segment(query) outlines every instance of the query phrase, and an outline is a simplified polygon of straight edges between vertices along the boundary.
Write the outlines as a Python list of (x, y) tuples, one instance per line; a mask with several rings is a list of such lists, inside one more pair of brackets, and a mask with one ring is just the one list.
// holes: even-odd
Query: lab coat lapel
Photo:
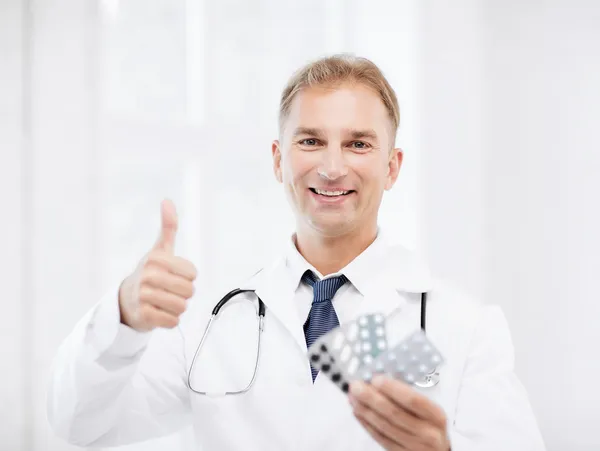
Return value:
[(420, 326), (420, 305), (421, 293), (428, 292), (432, 289), (432, 279), (426, 265), (411, 252), (400, 246), (392, 246), (387, 250), (389, 261), (384, 270), (375, 276), (371, 282), (363, 288), (363, 300), (355, 313), (354, 318), (368, 313), (382, 313), (387, 319), (386, 323), (387, 327), (388, 340), (393, 343), (406, 333), (416, 331)]
[[(295, 288), (286, 270), (285, 258), (281, 258), (271, 266), (264, 269), (248, 283), (248, 287), (255, 290), (257, 295), (262, 299), (266, 306), (267, 311), (271, 312), (290, 334), (298, 346), (300, 351), (305, 355), (307, 350), (303, 328), (294, 303)], [(269, 327), (268, 321), (265, 321), (265, 329)]]

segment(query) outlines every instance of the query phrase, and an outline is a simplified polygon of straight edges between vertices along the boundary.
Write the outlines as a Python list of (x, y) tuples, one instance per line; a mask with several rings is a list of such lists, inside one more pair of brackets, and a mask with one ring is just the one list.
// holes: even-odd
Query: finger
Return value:
[(356, 418), (359, 422), (375, 440), (377, 442), (385, 449), (389, 451), (398, 450), (404, 450), (407, 449), (401, 446), (397, 444), (390, 440), (386, 437), (381, 434), (368, 423), (363, 419), (359, 417)]
[(409, 449), (402, 445), (392, 440), (380, 432), (376, 427), (372, 426), (369, 420), (359, 413), (360, 414), (355, 413), (356, 418), (359, 422), (367, 431), (382, 447), (388, 451), (405, 450)]
[(186, 299), (178, 295), (168, 292), (164, 290), (147, 285), (145, 285), (140, 290), (140, 301), (151, 305), (159, 310), (163, 310), (170, 314), (178, 316), (182, 314), (186, 309), (187, 304)]
[(415, 435), (421, 426), (422, 427), (423, 420), (414, 416), (412, 413), (404, 410), (386, 396), (381, 393), (375, 388), (363, 382), (356, 382), (351, 385), (350, 395), (351, 399), (354, 399), (377, 413), (388, 420), (396, 427), (404, 431), (409, 435)]
[(174, 256), (169, 253), (159, 250), (149, 253), (146, 263), (150, 265), (155, 265), (168, 270), (170, 272), (181, 276), (191, 281), (195, 280), (197, 276), (197, 269), (192, 263), (185, 259), (180, 257)]
[(151, 328), (161, 327), (166, 328), (172, 328), (176, 327), (179, 323), (179, 317), (168, 313), (155, 307), (151, 305), (145, 304), (140, 310), (140, 319)]
[(149, 268), (142, 277), (141, 286), (148, 285), (165, 290), (188, 299), (192, 297), (194, 292), (194, 287), (192, 282), (185, 278), (175, 274), (173, 274), (157, 268)]
[(415, 415), (440, 427), (445, 428), (447, 423), (446, 416), (444, 412), (441, 408), (426, 397), (419, 393), (403, 382), (382, 376), (376, 376), (372, 382), (373, 386), (399, 406)]
[(161, 202), (161, 229), (159, 237), (155, 245), (154, 249), (161, 249), (171, 254), (174, 254), (175, 238), (178, 227), (178, 218), (175, 206), (172, 201), (166, 199)]
[[(376, 428), (383, 434), (410, 449), (421, 447), (428, 449), (439, 449), (445, 442), (447, 436), (446, 431), (446, 424), (440, 425), (434, 423), (429, 420), (418, 417), (398, 405), (391, 399), (375, 387), (361, 382), (356, 382), (351, 387), (350, 398), (355, 410), (362, 412), (369, 408), (372, 412), (362, 413), (371, 420), (372, 426)], [(385, 427), (385, 422), (382, 420), (387, 420), (392, 426), (396, 427), (396, 431), (390, 436), (387, 429), (382, 429), (378, 426)]]

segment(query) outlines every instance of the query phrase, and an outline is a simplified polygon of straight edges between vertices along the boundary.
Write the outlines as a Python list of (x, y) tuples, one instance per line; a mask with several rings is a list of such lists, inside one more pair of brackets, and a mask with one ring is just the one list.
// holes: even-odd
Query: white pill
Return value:
[(340, 359), (343, 361), (345, 361), (349, 359), (352, 354), (352, 351), (350, 347), (346, 345), (342, 350), (342, 351), (340, 354)]
[(333, 342), (332, 344), (334, 349), (339, 349), (343, 344), (345, 340), (344, 341), (344, 336), (341, 334), (335, 334), (335, 335), (333, 338)]
[(363, 316), (363, 317), (360, 318), (359, 321), (358, 321), (361, 326), (366, 326), (367, 324), (367, 318)]
[(356, 337), (358, 333), (358, 326), (354, 323), (353, 323), (348, 327), (347, 332), (347, 338), (351, 341), (355, 340)]
[(371, 350), (371, 344), (369, 342), (365, 342), (364, 344), (363, 342), (363, 351), (368, 352)]
[(386, 348), (386, 344), (385, 340), (379, 340), (378, 343), (378, 348), (382, 350)]
[(350, 361), (347, 368), (347, 373), (351, 375), (355, 373), (358, 370), (359, 366), (359, 362), (358, 358), (354, 357), (350, 360)]
[(364, 340), (365, 339), (369, 337), (369, 331), (366, 329), (362, 329), (361, 332), (361, 336)]

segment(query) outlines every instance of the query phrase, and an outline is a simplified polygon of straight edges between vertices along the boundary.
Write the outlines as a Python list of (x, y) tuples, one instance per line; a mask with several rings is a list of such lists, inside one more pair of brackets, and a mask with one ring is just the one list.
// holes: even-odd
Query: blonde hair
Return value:
[(289, 80), (281, 95), (279, 115), (279, 129), (281, 134), (283, 130), (283, 125), (289, 114), (292, 102), (298, 92), (307, 87), (324, 86), (335, 86), (345, 82), (352, 82), (361, 84), (374, 90), (379, 96), (388, 112), (392, 125), (392, 143), (394, 142), (397, 130), (399, 126), (400, 115), (398, 102), (395, 92), (379, 68), (371, 61), (363, 57), (358, 57), (348, 54), (339, 54), (322, 58), (312, 62), (299, 69)]

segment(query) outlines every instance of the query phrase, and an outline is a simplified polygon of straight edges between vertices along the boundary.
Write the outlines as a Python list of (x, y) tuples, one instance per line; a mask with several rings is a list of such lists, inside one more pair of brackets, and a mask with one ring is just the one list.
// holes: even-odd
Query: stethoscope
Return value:
[[(189, 371), (188, 370), (187, 384), (191, 391), (197, 394), (206, 395), (210, 393), (194, 389), (191, 382), (194, 368), (197, 357), (207, 337), (211, 327), (215, 321), (220, 311), (225, 304), (237, 295), (245, 293), (254, 293), (258, 301), (258, 308), (257, 312), (258, 320), (258, 338), (257, 355), (254, 369), (251, 380), (245, 388), (235, 391), (227, 391), (221, 394), (228, 395), (233, 395), (242, 394), (248, 392), (255, 382), (257, 372), (260, 360), (261, 336), (264, 329), (264, 319), (266, 310), (266, 306), (262, 300), (254, 291), (256, 290), (236, 288), (224, 296), (214, 307), (199, 344), (195, 351)], [(420, 380), (413, 383), (420, 388), (429, 388), (433, 387), (439, 383), (439, 373), (437, 368)], [(426, 333), (426, 315), (427, 293), (422, 292), (421, 299), (420, 326), (423, 332)]]

